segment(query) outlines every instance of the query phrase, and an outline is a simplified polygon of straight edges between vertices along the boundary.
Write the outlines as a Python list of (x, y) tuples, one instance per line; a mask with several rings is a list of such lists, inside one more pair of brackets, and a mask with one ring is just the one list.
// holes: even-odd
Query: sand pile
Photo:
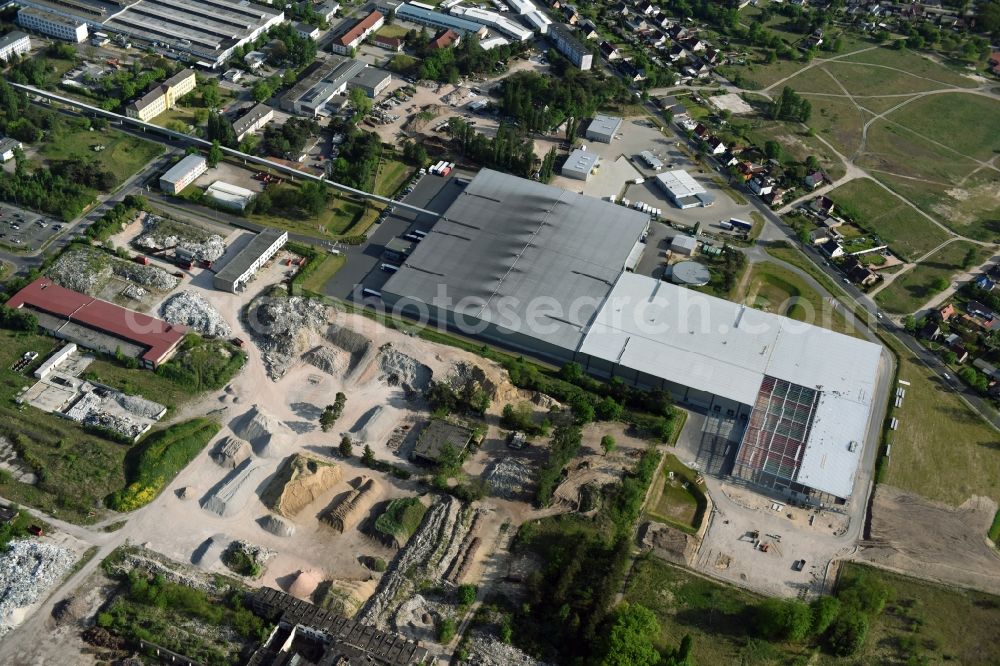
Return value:
[(339, 501), (329, 506), (320, 516), (320, 520), (328, 524), (341, 533), (353, 527), (364, 518), (378, 497), (379, 485), (371, 477), (360, 477), (353, 482), (354, 489)]
[(294, 454), (285, 460), (264, 491), (261, 498), (264, 504), (280, 515), (287, 517), (292, 517), (336, 484), (342, 480), (341, 470), (338, 465), (300, 454)]
[(284, 446), (294, 433), (283, 423), (258, 405), (254, 405), (248, 412), (234, 421), (231, 425), (236, 434), (250, 443), (255, 453), (262, 457), (278, 457), (284, 454)]
[(296, 575), (295, 579), (290, 586), (288, 590), (289, 594), (303, 600), (309, 600), (323, 579), (322, 574), (315, 570), (299, 570)]
[(219, 441), (211, 456), (214, 461), (222, 467), (234, 469), (246, 460), (250, 459), (251, 451), (250, 444), (245, 440), (235, 437), (226, 437)]
[(292, 536), (295, 532), (295, 526), (280, 517), (269, 514), (258, 519), (257, 521), (261, 528), (268, 532), (277, 536), (286, 537)]
[(232, 472), (219, 484), (211, 490), (201, 499), (201, 507), (222, 517), (229, 517), (245, 507), (252, 497), (255, 484), (264, 469), (259, 465), (253, 465), (251, 460), (246, 460)]
[(364, 604), (374, 593), (377, 586), (376, 580), (372, 578), (365, 580), (330, 580), (322, 582), (312, 595), (313, 603), (332, 612), (349, 618), (353, 617)]
[(308, 351), (303, 355), (303, 360), (326, 373), (337, 376), (343, 373), (346, 369), (348, 360), (347, 355), (342, 351), (326, 346), (320, 345)]

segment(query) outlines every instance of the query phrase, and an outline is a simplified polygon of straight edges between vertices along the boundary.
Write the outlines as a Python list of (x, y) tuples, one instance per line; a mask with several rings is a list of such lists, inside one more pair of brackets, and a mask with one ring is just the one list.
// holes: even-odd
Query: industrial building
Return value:
[(623, 118), (619, 117), (598, 114), (590, 122), (585, 132), (585, 137), (590, 140), (597, 141), (610, 144), (620, 129), (623, 122)]
[(234, 293), (238, 292), (251, 279), (255, 272), (280, 250), (288, 241), (288, 232), (277, 229), (267, 228), (262, 231), (244, 248), (237, 254), (220, 270), (216, 273), (213, 279), (213, 286), (217, 289)]
[(176, 351), (188, 330), (185, 326), (175, 325), (62, 287), (42, 276), (23, 288), (5, 304), (11, 308), (27, 308), (37, 316), (40, 328), (58, 338), (70, 341), (79, 346), (111, 354), (119, 353), (138, 359), (143, 367), (154, 369), (168, 360)]
[(234, 210), (243, 211), (248, 206), (255, 196), (255, 192), (246, 188), (221, 181), (215, 181), (205, 190), (205, 196), (219, 206)]
[(598, 154), (581, 149), (576, 149), (571, 153), (562, 167), (561, 172), (562, 176), (579, 180), (588, 180), (593, 170), (598, 164)]
[(677, 234), (671, 241), (670, 248), (671, 252), (677, 254), (685, 256), (692, 256), (696, 253), (697, 247), (697, 242), (696, 238), (682, 234)]
[(640, 152), (640, 156), (649, 168), (658, 171), (664, 167), (663, 162), (650, 151), (646, 150)]
[(19, 0), (20, 4), (55, 14), (83, 26), (83, 35), (77, 42), (87, 38), (86, 28), (118, 34), (154, 47), (189, 55), (196, 65), (211, 69), (223, 66), (237, 49), (255, 40), (272, 27), (284, 21), (284, 12), (269, 7), (240, 0), (137, 0), (130, 2), (119, 0)]
[(126, 106), (126, 115), (147, 122), (176, 105), (179, 99), (194, 89), (196, 85), (196, 77), (193, 69), (184, 69), (161, 83), (155, 85), (142, 97)]
[(481, 170), (381, 289), (383, 302), (394, 311), (426, 320), (558, 363), (575, 361), (591, 374), (669, 392), (675, 400), (731, 420), (739, 444), (730, 474), (796, 500), (818, 503), (844, 503), (849, 499), (871, 419), (881, 352), (878, 345), (717, 298), (629, 271), (640, 259), (649, 217), (630, 209), (489, 170)]
[(11, 31), (0, 38), (0, 59), (7, 63), (12, 58), (21, 56), (29, 52), (31, 47), (29, 36), (25, 33), (20, 31)]
[(16, 150), (23, 149), (23, 144), (19, 141), (11, 137), (0, 137), (0, 162), (6, 163), (8, 161), (14, 158)]
[(353, 25), (344, 33), (334, 38), (331, 44), (331, 50), (342, 55), (350, 55), (353, 49), (357, 48), (365, 39), (385, 24), (385, 17), (379, 11), (373, 11)]
[(272, 108), (264, 104), (257, 104), (248, 112), (233, 122), (233, 128), (237, 141), (241, 141), (245, 138), (263, 127), (273, 120), (274, 112)]
[(567, 25), (559, 23), (552, 23), (546, 33), (558, 52), (568, 59), (574, 66), (583, 71), (591, 70), (593, 60), (593, 54), (573, 33)]
[(684, 170), (673, 170), (656, 175), (657, 183), (676, 207), (683, 209), (708, 206), (714, 203), (714, 197), (706, 191), (703, 186)]
[(506, 17), (499, 13), (486, 10), (475, 7), (458, 6), (454, 6), (449, 10), (452, 15), (459, 16), (467, 20), (484, 25), (495, 30), (512, 39), (522, 42), (528, 41), (534, 36), (534, 32), (511, 19)]
[(391, 81), (391, 75), (383, 70), (371, 67), (362, 61), (338, 56), (332, 56), (328, 60), (317, 62), (310, 66), (300, 80), (281, 98), (280, 105), (281, 109), (290, 113), (313, 116), (325, 113), (327, 105), (339, 95), (343, 95), (349, 87), (360, 87), (372, 98), (383, 91)]
[(207, 171), (207, 161), (202, 155), (192, 154), (186, 156), (161, 176), (159, 182), (160, 189), (167, 193), (176, 195), (185, 189), (189, 184), (193, 182), (201, 175)]
[(410, 3), (404, 3), (396, 11), (396, 18), (418, 24), (435, 28), (453, 30), (461, 35), (470, 34), (475, 34), (481, 38), (486, 36), (487, 32), (486, 27), (475, 22), (452, 15), (434, 11), (426, 8), (417, 6)]
[(29, 6), (21, 8), (18, 12), (17, 22), (22, 28), (74, 43), (80, 43), (86, 40), (89, 33), (87, 23), (82, 20), (44, 9)]

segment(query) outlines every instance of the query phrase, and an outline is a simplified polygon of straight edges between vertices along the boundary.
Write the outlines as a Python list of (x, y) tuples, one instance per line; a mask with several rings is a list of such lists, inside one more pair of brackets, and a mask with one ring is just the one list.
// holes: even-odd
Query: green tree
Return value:
[(819, 636), (825, 633), (835, 619), (840, 610), (840, 602), (836, 598), (828, 596), (820, 596), (810, 604), (810, 608), (812, 615), (811, 633), (815, 636)]
[(610, 435), (604, 435), (600, 441), (601, 448), (603, 449), (605, 455), (609, 454), (615, 450), (617, 445), (615, 439)]
[(610, 625), (605, 635), (598, 646), (596, 663), (602, 666), (657, 666), (662, 658), (653, 641), (660, 633), (659, 625), (653, 612), (641, 605), (624, 603), (615, 609), (610, 619)]
[(210, 168), (216, 167), (223, 157), (219, 141), (214, 140), (208, 152), (207, 159), (207, 163)]
[(769, 640), (786, 640), (795, 642), (803, 640), (809, 635), (812, 624), (812, 614), (808, 606), (800, 601), (771, 598), (764, 600), (756, 607), (754, 617), (756, 628), (763, 637)]
[(351, 89), (349, 96), (350, 103), (355, 110), (355, 120), (359, 120), (371, 112), (373, 105), (373, 100), (360, 88), (356, 87)]
[(344, 435), (341, 440), (338, 448), (340, 455), (344, 458), (350, 458), (353, 454), (353, 443), (350, 437), (346, 435)]
[(869, 627), (869, 620), (863, 613), (852, 611), (845, 611), (839, 615), (830, 628), (827, 644), (831, 651), (838, 656), (845, 657), (857, 653), (864, 645)]
[(375, 457), (371, 447), (366, 443), (363, 450), (362, 460), (364, 464), (368, 467), (374, 467), (375, 463)]

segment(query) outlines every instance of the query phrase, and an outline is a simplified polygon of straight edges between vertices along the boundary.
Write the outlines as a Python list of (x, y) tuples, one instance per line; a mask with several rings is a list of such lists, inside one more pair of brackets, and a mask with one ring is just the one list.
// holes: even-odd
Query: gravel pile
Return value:
[(407, 392), (413, 392), (422, 393), (429, 388), (433, 373), (431, 369), (409, 356), (398, 351), (389, 344), (385, 344), (379, 350), (379, 356), (380, 380), (392, 386), (400, 386)]
[(10, 543), (0, 559), (0, 638), (11, 630), (10, 622), (13, 614), (17, 609), (32, 605), (53, 585), (59, 582), (73, 565), (75, 557), (72, 551), (52, 545), (26, 540), (18, 540)]
[(489, 484), (493, 495), (512, 500), (519, 500), (528, 494), (533, 480), (533, 474), (531, 468), (523, 461), (517, 458), (505, 457), (497, 462), (487, 473), (485, 477)]
[(277, 298), (265, 297), (251, 303), (247, 313), (248, 326), (262, 354), (262, 359), (271, 379), (277, 379), (283, 376), (302, 352), (308, 341), (308, 331), (320, 331), (329, 318), (328, 307), (317, 300), (294, 296)]
[(169, 323), (187, 326), (205, 335), (224, 337), (230, 336), (232, 332), (230, 327), (219, 312), (201, 295), (190, 291), (183, 291), (169, 297), (160, 307), (160, 316)]
[(303, 355), (304, 360), (318, 369), (335, 376), (340, 375), (344, 370), (346, 366), (346, 354), (327, 346), (317, 346)]
[(268, 532), (277, 536), (286, 537), (292, 536), (295, 532), (295, 525), (275, 515), (268, 514), (258, 519), (257, 521), (261, 528)]

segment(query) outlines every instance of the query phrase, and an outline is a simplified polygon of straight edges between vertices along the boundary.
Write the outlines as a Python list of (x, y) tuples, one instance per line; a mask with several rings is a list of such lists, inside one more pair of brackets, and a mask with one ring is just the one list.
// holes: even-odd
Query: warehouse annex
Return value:
[(485, 169), (470, 182), (380, 291), (385, 304), (399, 313), (423, 319), (559, 363), (574, 361), (596, 376), (619, 378), (629, 384), (667, 390), (675, 400), (732, 419), (744, 433), (729, 475), (803, 501), (834, 504), (848, 501), (867, 437), (880, 365), (881, 347), (821, 328), (753, 309), (631, 272), (642, 255), (649, 216), (611, 203)]

